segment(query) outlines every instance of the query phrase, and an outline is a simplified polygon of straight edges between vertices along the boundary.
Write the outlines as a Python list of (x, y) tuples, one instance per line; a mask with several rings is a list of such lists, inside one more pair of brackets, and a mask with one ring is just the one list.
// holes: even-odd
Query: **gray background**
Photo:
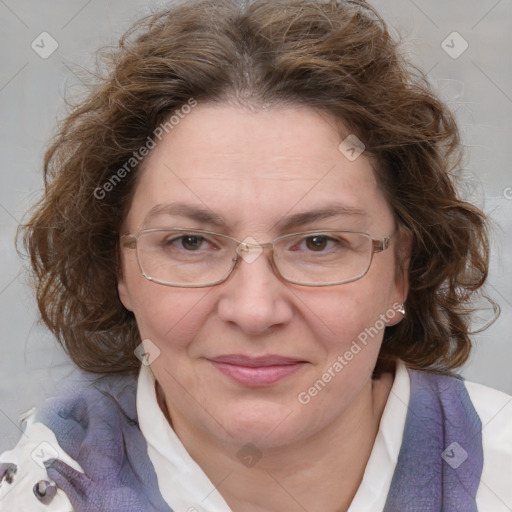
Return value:
[[(37, 313), (34, 300), (22, 271), (22, 262), (15, 251), (14, 238), (17, 225), (42, 191), (42, 155), (57, 119), (65, 114), (64, 97), (89, 80), (86, 70), (94, 67), (93, 52), (102, 45), (115, 43), (124, 30), (140, 16), (166, 3), (129, 0), (45, 0), (0, 0), (0, 163), (0, 452), (13, 446), (21, 435), (16, 425), (19, 414), (37, 404), (73, 366), (51, 336), (36, 323)], [(462, 184), (463, 192), (487, 212), (493, 221), (492, 260), (488, 291), (503, 309), (500, 319), (483, 333), (474, 337), (476, 349), (462, 373), (469, 379), (512, 394), (512, 343), (511, 338), (512, 296), (512, 175), (510, 168), (512, 137), (512, 58), (512, 0), (374, 0), (374, 4), (395, 31), (404, 37), (408, 54), (424, 69), (442, 96), (456, 110), (468, 156)], [(46, 30), (58, 43), (58, 49), (46, 59), (41, 58), (30, 46)], [(452, 54), (461, 50), (464, 39), (470, 47), (457, 58), (453, 58), (441, 47), (444, 40)], [(462, 36), (450, 36), (455, 31)]]

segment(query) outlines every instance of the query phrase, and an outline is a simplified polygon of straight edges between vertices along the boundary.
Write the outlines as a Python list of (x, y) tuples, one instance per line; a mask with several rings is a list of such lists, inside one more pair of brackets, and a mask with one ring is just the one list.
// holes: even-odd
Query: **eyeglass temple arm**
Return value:
[(393, 234), (380, 240), (372, 239), (373, 248), (373, 252), (381, 252), (385, 250), (389, 247), (391, 239), (397, 234), (396, 230)]
[(122, 247), (133, 249), (137, 248), (136, 247), (136, 240), (135, 236), (131, 235), (122, 235), (120, 238), (121, 243)]

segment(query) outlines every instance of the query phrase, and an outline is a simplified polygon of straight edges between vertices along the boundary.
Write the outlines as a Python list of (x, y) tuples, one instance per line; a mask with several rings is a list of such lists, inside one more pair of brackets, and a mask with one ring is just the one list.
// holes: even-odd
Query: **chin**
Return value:
[(257, 405), (249, 403), (245, 406), (239, 406), (233, 407), (232, 414), (228, 415), (224, 413), (219, 420), (226, 430), (221, 429), (219, 433), (227, 442), (241, 444), (252, 443), (262, 449), (282, 446), (290, 443), (292, 438), (300, 436), (304, 431), (304, 422), (299, 419), (297, 413), (292, 407), (286, 407), (280, 404), (275, 404), (268, 401)]

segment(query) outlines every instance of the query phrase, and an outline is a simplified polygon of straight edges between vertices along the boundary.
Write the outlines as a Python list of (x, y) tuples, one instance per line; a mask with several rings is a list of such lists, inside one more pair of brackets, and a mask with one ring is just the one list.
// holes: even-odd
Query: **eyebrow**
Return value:
[(365, 211), (355, 207), (350, 207), (336, 203), (332, 203), (321, 208), (317, 208), (312, 210), (291, 215), (280, 220), (276, 225), (281, 231), (287, 231), (296, 227), (311, 223), (316, 221), (343, 216), (355, 216), (364, 217), (368, 215)]
[(148, 213), (144, 219), (144, 226), (153, 218), (160, 215), (170, 215), (187, 218), (197, 221), (197, 222), (210, 224), (218, 227), (227, 225), (225, 221), (218, 215), (207, 209), (185, 203), (177, 202), (169, 204), (159, 204), (153, 207)]
[[(343, 216), (353, 216), (366, 217), (367, 213), (362, 209), (337, 203), (330, 203), (330, 204), (304, 212), (297, 213), (283, 218), (273, 225), (282, 231), (288, 231), (293, 228), (320, 220), (328, 219)], [(208, 224), (217, 227), (227, 227), (228, 223), (220, 216), (206, 208), (179, 202), (164, 205), (160, 204), (155, 206), (149, 211), (144, 220), (144, 226), (153, 218), (160, 215), (169, 215), (187, 218), (204, 224)]]

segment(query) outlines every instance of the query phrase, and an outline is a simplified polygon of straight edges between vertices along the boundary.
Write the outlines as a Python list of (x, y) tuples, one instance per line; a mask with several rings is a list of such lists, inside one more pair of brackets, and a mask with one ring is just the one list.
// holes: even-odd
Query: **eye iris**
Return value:
[(184, 236), (182, 243), (184, 248), (189, 249), (196, 249), (200, 246), (201, 240), (201, 238), (197, 236), (190, 235), (185, 237)]
[(325, 236), (316, 236), (314, 237), (309, 237), (307, 240), (307, 245), (309, 249), (317, 250), (320, 249), (324, 249), (326, 245), (327, 241)]

